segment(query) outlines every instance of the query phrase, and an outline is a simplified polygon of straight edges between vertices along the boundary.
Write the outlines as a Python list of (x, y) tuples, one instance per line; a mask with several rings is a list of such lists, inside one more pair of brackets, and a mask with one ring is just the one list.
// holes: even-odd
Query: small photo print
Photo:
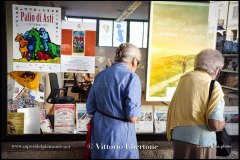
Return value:
[(19, 87), (15, 87), (14, 89), (14, 93), (17, 94), (19, 93)]
[(238, 69), (238, 59), (236, 58), (229, 57), (231, 58), (227, 57), (224, 59), (224, 64), (225, 64), (223, 68), (225, 70), (233, 71), (237, 71)]
[(160, 121), (167, 121), (167, 113), (156, 113), (156, 114), (157, 119), (155, 120)]
[(145, 121), (152, 121), (152, 112), (146, 112), (145, 115)]
[(81, 120), (85, 119), (87, 114), (82, 112), (79, 112), (78, 115), (78, 119), (82, 119)]
[(46, 119), (47, 117), (47, 110), (46, 109), (42, 109), (40, 112), (40, 121), (42, 121)]
[(74, 78), (74, 74), (69, 72), (64, 72), (64, 79), (69, 80), (73, 80)]
[(144, 113), (142, 111), (141, 114), (138, 118), (137, 120), (140, 121), (144, 121)]
[(85, 35), (83, 31), (73, 31), (73, 52), (76, 53), (84, 53), (84, 39)]
[(40, 92), (44, 92), (44, 83), (39, 83), (38, 90)]
[(226, 124), (227, 123), (239, 123), (239, 115), (237, 114), (224, 114)]

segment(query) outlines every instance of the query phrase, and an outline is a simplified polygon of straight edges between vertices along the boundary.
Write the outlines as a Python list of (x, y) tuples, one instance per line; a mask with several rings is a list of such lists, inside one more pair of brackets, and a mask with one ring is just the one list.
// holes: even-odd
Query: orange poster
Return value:
[(62, 29), (62, 40), (61, 51), (61, 55), (72, 55), (72, 51), (73, 53), (72, 48), (72, 30), (68, 29)]
[(96, 54), (96, 49), (95, 51), (96, 45), (96, 31), (85, 31), (85, 56), (95, 56)]

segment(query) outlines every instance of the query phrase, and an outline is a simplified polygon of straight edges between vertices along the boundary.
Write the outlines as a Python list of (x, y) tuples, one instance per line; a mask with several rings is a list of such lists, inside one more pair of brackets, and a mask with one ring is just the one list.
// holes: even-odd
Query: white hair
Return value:
[(116, 50), (116, 54), (114, 60), (116, 62), (129, 62), (134, 58), (136, 58), (139, 62), (141, 59), (141, 53), (139, 49), (134, 45), (130, 43), (122, 43)]
[(218, 69), (222, 69), (224, 65), (224, 58), (221, 53), (221, 52), (218, 51), (213, 49), (205, 49), (200, 52), (200, 53), (196, 55), (194, 65), (194, 70), (205, 71), (209, 74), (211, 75), (214, 74), (215, 70)]

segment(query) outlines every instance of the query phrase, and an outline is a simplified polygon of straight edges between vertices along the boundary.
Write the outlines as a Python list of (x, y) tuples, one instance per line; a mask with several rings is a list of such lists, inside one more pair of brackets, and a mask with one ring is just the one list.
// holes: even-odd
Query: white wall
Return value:
[[(114, 59), (116, 47), (96, 47), (96, 66), (98, 66), (100, 70), (101, 70), (105, 69), (107, 64), (108, 64), (108, 60), (112, 60)], [(141, 59), (140, 64), (144, 65), (136, 70), (136, 74), (138, 74), (140, 78), (142, 87), (142, 90), (146, 91), (145, 90), (145, 84), (146, 86), (145, 79), (146, 74), (147, 68), (146, 70), (147, 56), (147, 50), (146, 48), (142, 48), (141, 51), (142, 56)]]

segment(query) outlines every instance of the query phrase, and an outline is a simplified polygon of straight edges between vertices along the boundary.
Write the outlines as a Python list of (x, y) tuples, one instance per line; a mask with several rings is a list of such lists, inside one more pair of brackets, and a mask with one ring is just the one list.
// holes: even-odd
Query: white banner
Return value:
[(94, 73), (95, 71), (95, 57), (83, 56), (62, 56), (61, 65), (61, 72), (66, 72), (83, 73)]

